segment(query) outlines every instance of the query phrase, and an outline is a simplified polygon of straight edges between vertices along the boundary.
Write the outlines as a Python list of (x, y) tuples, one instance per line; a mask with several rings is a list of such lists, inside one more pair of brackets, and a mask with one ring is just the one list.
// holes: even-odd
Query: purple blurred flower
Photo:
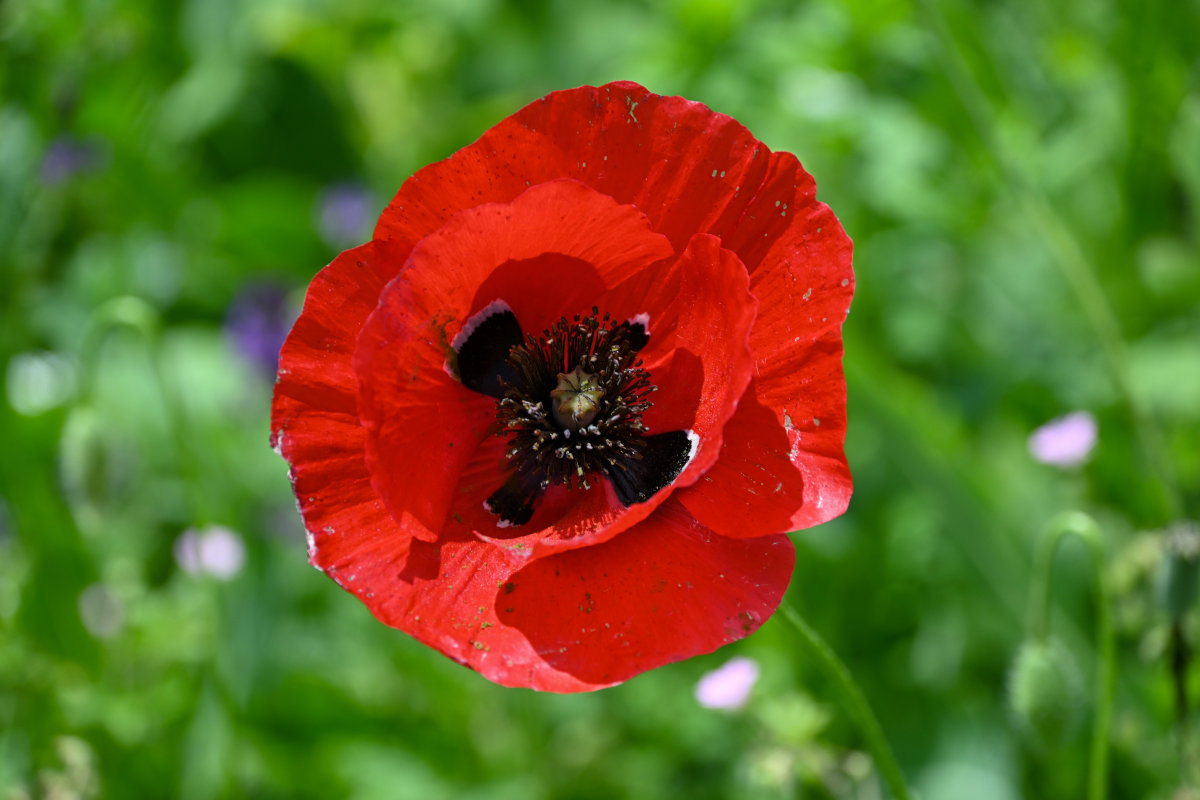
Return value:
[(174, 546), (175, 559), (180, 568), (192, 575), (208, 575), (227, 581), (240, 571), (245, 561), (245, 548), (239, 536), (229, 528), (213, 525), (199, 530), (192, 528), (185, 530), (176, 540)]
[(695, 696), (698, 703), (706, 708), (730, 710), (741, 709), (748, 700), (751, 691), (759, 676), (759, 665), (752, 659), (745, 657), (735, 657), (719, 668), (704, 675), (696, 685)]
[(106, 149), (101, 141), (94, 138), (80, 139), (66, 134), (53, 140), (44, 154), (41, 166), (41, 177), (44, 182), (51, 185), (58, 185), (66, 182), (78, 174), (97, 170), (101, 168), (107, 159)]
[(317, 228), (322, 239), (332, 248), (340, 250), (370, 238), (371, 229), (380, 211), (374, 197), (366, 187), (356, 183), (339, 183), (327, 187), (319, 196), (317, 202)]
[(251, 283), (241, 290), (231, 305), (225, 321), (225, 329), (237, 352), (258, 369), (266, 378), (273, 378), (277, 369), (280, 350), (297, 315), (288, 302), (286, 293), (278, 285), (266, 283)]
[(1097, 442), (1098, 427), (1096, 420), (1089, 412), (1077, 411), (1050, 421), (1035, 430), (1028, 440), (1029, 451), (1036, 460), (1043, 463), (1061, 467), (1072, 467), (1084, 462)]

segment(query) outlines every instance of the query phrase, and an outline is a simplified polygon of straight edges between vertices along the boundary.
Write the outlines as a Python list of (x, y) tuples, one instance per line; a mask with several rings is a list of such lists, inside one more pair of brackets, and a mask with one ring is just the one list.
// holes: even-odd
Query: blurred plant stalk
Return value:
[(986, 97), (962, 55), (936, 3), (931, 0), (920, 0), (919, 5), (935, 33), (947, 77), (1003, 186), (1011, 188), (1077, 300), (1097, 339), (1108, 363), (1117, 389), (1128, 409), (1140, 444), (1160, 486), (1167, 520), (1179, 519), (1182, 514), (1182, 504), (1174, 470), (1167, 455), (1162, 435), (1157, 422), (1134, 388), (1126, 346), (1118, 322), (1077, 238), (1038, 185), (995, 135), (996, 121)]
[(1096, 675), (1094, 693), (1093, 725), (1089, 761), (1087, 797), (1091, 800), (1106, 800), (1108, 784), (1108, 754), (1116, 679), (1116, 663), (1115, 642), (1111, 617), (1111, 603), (1105, 572), (1106, 562), (1103, 535), (1096, 521), (1089, 515), (1078, 510), (1060, 514), (1051, 520), (1042, 536), (1035, 566), (1031, 637), (1042, 644), (1048, 641), (1050, 599), (1055, 555), (1062, 540), (1074, 534), (1088, 546), (1095, 588), (1095, 623)]

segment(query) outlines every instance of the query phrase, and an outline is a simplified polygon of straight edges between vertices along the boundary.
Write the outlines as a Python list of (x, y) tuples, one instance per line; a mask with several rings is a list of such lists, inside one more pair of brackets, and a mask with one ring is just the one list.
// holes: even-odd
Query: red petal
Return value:
[[(722, 246), (735, 252), (752, 275), (752, 290), (760, 301), (760, 316), (752, 330), (751, 346), (759, 361), (761, 402), (772, 410), (782, 430), (786, 413), (795, 421), (800, 439), (781, 449), (796, 470), (771, 470), (792, 509), (787, 527), (805, 527), (837, 515), (849, 501), (850, 477), (840, 445), (844, 434), (844, 400), (838, 400), (836, 387), (845, 387), (833, 351), (840, 348), (840, 329), (854, 289), (849, 240), (829, 208), (816, 201), (816, 185), (791, 153), (772, 153), (737, 122), (696, 102), (653, 94), (635, 84), (624, 82), (554, 93), (523, 108), (451, 158), (425, 168), (404, 186), (381, 218), (376, 236), (411, 242), (454, 210), (484, 199), (509, 199), (530, 184), (558, 177), (573, 177), (645, 212), (654, 227), (681, 249), (693, 233), (720, 235)], [(744, 505), (751, 487), (725, 486), (725, 496), (736, 495)], [(816, 371), (808, 375), (789, 374), (787, 366), (803, 363)], [(811, 388), (817, 379), (829, 381), (836, 388), (821, 387), (819, 398)], [(753, 430), (759, 427), (742, 419), (738, 425)]]
[(474, 539), (443, 539), (438, 545), (410, 538), (402, 527), (393, 523), (374, 530), (358, 530), (347, 535), (328, 537), (321, 543), (315, 563), (362, 601), (381, 622), (404, 631), (450, 658), (477, 671), (496, 683), (560, 692), (577, 692), (601, 688), (555, 669), (542, 658), (521, 631), (500, 623), (495, 606), (498, 596), (503, 596), (516, 567), (499, 547)]
[(648, 520), (604, 544), (537, 560), (511, 577), (511, 592), (497, 596), (495, 604), (501, 624), (519, 629), (550, 667), (597, 687), (622, 681), (649, 669), (704, 653), (751, 634), (775, 611), (788, 585), (794, 561), (794, 549), (785, 534), (739, 540), (721, 537), (700, 525), (673, 499), (668, 499)]
[(378, 620), (400, 629), (499, 684), (558, 692), (580, 692), (610, 686), (652, 668), (710, 651), (751, 634), (775, 611), (788, 585), (795, 553), (786, 535), (737, 540), (720, 537), (696, 524), (678, 504), (668, 501), (648, 520), (603, 545), (556, 555), (520, 568), (502, 548), (484, 542), (452, 538), (436, 544), (406, 539), (398, 527), (325, 538), (318, 553), (318, 564), (369, 607)]
[[(341, 256), (314, 281), (304, 313), (283, 352), (272, 421), (273, 441), (288, 460), (311, 540), (310, 559), (369, 605), (376, 615), (500, 683), (563, 691), (596, 688), (739, 637), (738, 613), (748, 633), (775, 608), (787, 583), (793, 556), (784, 536), (739, 540), (718, 536), (688, 516), (684, 503), (714, 529), (731, 535), (812, 525), (841, 512), (849, 498), (850, 480), (842, 450), (845, 425), (840, 329), (853, 288), (849, 241), (829, 209), (816, 202), (814, 182), (788, 153), (771, 153), (739, 124), (696, 103), (653, 95), (634, 83), (555, 93), (502, 122), (456, 156), (423, 169), (403, 186), (377, 226), (377, 242)], [(467, 536), (464, 529), (444, 530), (439, 545), (412, 539), (434, 535), (404, 510), (393, 520), (369, 484), (350, 357), (358, 329), (411, 247), (461, 211), (489, 201), (509, 202), (535, 183), (572, 177), (645, 212), (651, 226), (681, 251), (695, 233), (716, 233), (751, 273), (751, 288), (761, 305), (751, 336), (758, 374), (726, 428), (719, 459), (702, 481), (670, 497), (647, 521), (602, 544), (523, 563), (511, 550)], [(607, 285), (578, 261), (553, 258), (539, 263), (513, 263), (496, 272), (481, 292), (527, 288), (531, 277), (552, 269), (571, 273), (574, 301), (591, 303)], [(556, 320), (569, 288), (560, 297), (534, 292), (527, 313)], [(487, 303), (476, 294), (465, 314), (444, 325), (449, 339), (468, 314)], [(461, 467), (464, 476), (489, 456), (485, 446)], [(675, 366), (660, 353), (654, 374)], [(672, 409), (686, 415), (689, 405), (676, 400)], [(589, 615), (582, 601), (599, 597)], [(770, 487), (770, 500), (753, 494)]]
[(492, 436), (482, 442), (461, 473), (443, 530), (450, 537), (476, 536), (506, 550), (518, 561), (540, 557), (555, 551), (594, 544), (605, 540), (638, 523), (652, 512), (658, 502), (647, 502), (627, 509), (619, 502), (607, 481), (598, 479), (590, 490), (569, 490), (560, 486), (549, 487), (537, 503), (532, 519), (518, 528), (498, 527), (499, 518), (485, 507), (484, 501), (504, 483), (512, 466), (503, 456), (508, 444), (500, 437)]
[[(746, 343), (756, 310), (744, 267), (730, 251), (722, 250), (716, 237), (697, 235), (678, 259), (643, 270), (599, 298), (596, 303), (620, 320), (645, 312), (649, 315), (650, 343), (642, 353), (660, 390), (653, 395), (654, 405), (643, 417), (653, 433), (689, 429), (698, 439), (698, 450), (670, 488), (691, 484), (713, 465), (720, 452), (724, 426), (733, 414), (753, 371), (753, 359)], [(589, 492), (550, 490), (540, 503), (531, 521), (519, 529), (496, 530), (496, 517), (485, 510), (483, 502), (504, 480), (503, 442), (497, 438), (483, 446), (462, 475), (447, 525), (504, 541), (505, 546), (531, 558), (605, 542), (647, 516), (670, 492), (664, 489), (648, 501), (625, 509), (603, 478)]]
[[(842, 362), (841, 326), (847, 315), (854, 288), (851, 243), (829, 208), (808, 198), (801, 224), (788, 227), (761, 255), (758, 269), (751, 274), (751, 288), (759, 302), (759, 315), (750, 336), (757, 361), (757, 376), (726, 431), (724, 448), (716, 466), (700, 483), (680, 494), (680, 500), (705, 524), (727, 536), (750, 535), (763, 530), (794, 530), (822, 523), (843, 513), (852, 494), (852, 480), (843, 449), (846, 426), (846, 396)], [(768, 183), (803, 186), (807, 177), (794, 158), (781, 153), (778, 175)], [(741, 249), (759, 258), (754, 241), (746, 241)]]
[(310, 535), (310, 558), (315, 558), (314, 548), (329, 534), (375, 529), (392, 521), (369, 483), (364, 456), (365, 433), (359, 422), (357, 408), (357, 384), (351, 365), (354, 341), (384, 286), (394, 273), (396, 263), (384, 244), (370, 243), (343, 253), (316, 276), (309, 287), (304, 308), (281, 351), (279, 373), (272, 407), (272, 444), (291, 465), (290, 475), (301, 512)]
[[(439, 531), (446, 522), (456, 491), (474, 503), (481, 486), (465, 472), (483, 443), (494, 439), (495, 400), (467, 390), (445, 371), (451, 342), (469, 316), (498, 298), (507, 302), (526, 331), (548, 326), (564, 314), (589, 309), (606, 286), (614, 286), (672, 254), (666, 240), (650, 231), (642, 214), (574, 181), (556, 181), (534, 187), (509, 204), (490, 204), (464, 211), (416, 246), (403, 273), (387, 287), (360, 335), (355, 360), (359, 389), (359, 416), (367, 430), (367, 459), (373, 485), (394, 515), (409, 511), (426, 527)], [(503, 483), (505, 463), (493, 446), (481, 450), (490, 463), (471, 469), (494, 475), (488, 494)], [(569, 518), (552, 524), (574, 528), (583, 522), (573, 510)], [(456, 508), (454, 513), (475, 515), (475, 510)], [(626, 522), (633, 523), (649, 509), (638, 512)], [(493, 516), (489, 533), (498, 534)], [(541, 515), (528, 526), (534, 531)]]
[[(423, 168), (404, 184), (382, 215), (374, 235), (408, 248), (457, 212), (485, 202), (507, 202), (533, 184), (564, 177), (576, 179), (622, 202), (635, 205), (648, 216), (654, 229), (668, 237), (679, 252), (696, 232), (721, 235), (725, 247), (736, 252), (752, 274), (776, 240), (793, 228), (809, 225), (808, 208), (815, 204), (815, 184), (790, 153), (773, 153), (735, 120), (685, 98), (659, 96), (630, 81), (555, 92), (527, 106), (484, 133), (479, 140), (442, 161)], [(837, 238), (842, 232), (834, 220), (823, 235)], [(806, 235), (812, 239), (822, 235), (808, 228)]]
[(608, 294), (604, 303), (621, 319), (645, 312), (649, 317), (649, 343), (640, 353), (659, 389), (651, 397), (654, 404), (642, 417), (652, 433), (689, 429), (699, 437), (699, 449), (675, 485), (690, 485), (712, 465), (719, 452), (725, 423), (730, 419), (755, 367), (748, 343), (758, 304), (750, 293), (746, 271), (740, 261), (713, 236), (694, 235), (679, 258), (668, 267), (643, 272)]

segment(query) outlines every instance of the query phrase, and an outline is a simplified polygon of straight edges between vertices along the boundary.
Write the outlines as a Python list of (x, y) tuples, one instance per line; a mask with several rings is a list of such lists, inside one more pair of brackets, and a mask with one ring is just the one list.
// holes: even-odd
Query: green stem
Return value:
[(102, 347), (107, 337), (117, 329), (126, 328), (137, 334), (145, 345), (148, 364), (178, 461), (178, 468), (185, 486), (194, 521), (201, 522), (208, 520), (207, 507), (200, 485), (193, 448), (185, 434), (184, 415), (177, 393), (173, 392), (164, 374), (160, 348), (161, 321), (158, 313), (147, 301), (131, 296), (120, 296), (106, 302), (96, 309), (86, 329), (80, 351), (82, 366), (81, 395), (86, 396), (93, 392), (96, 377), (95, 373)]
[(1089, 323), (1109, 365), (1116, 387), (1128, 410), (1140, 444), (1162, 490), (1169, 519), (1179, 518), (1182, 507), (1173, 469), (1158, 424), (1135, 390), (1124, 340), (1117, 319), (1078, 239), (1039, 186), (994, 133), (997, 127), (989, 104), (957, 46), (954, 37), (934, 0), (921, 0), (921, 5), (939, 44), (939, 51), (947, 77), (982, 145), (983, 151), (1005, 186), (1013, 190), (1032, 227), (1039, 235)]
[(896, 800), (909, 800), (909, 796), (901, 773), (880, 725), (864, 695), (848, 669), (831, 648), (791, 605), (785, 601), (781, 606), (784, 615), (800, 634), (803, 641), (817, 658), (819, 664), (841, 693), (845, 709), (857, 726), (885, 782)]
[(126, 328), (136, 333), (145, 344), (148, 352), (153, 353), (160, 327), (157, 311), (145, 301), (133, 296), (120, 296), (103, 303), (93, 312), (85, 330), (80, 349), (80, 359), (82, 366), (82, 395), (88, 395), (94, 389), (95, 373), (101, 349), (108, 336), (117, 329)]
[(1090, 515), (1077, 511), (1062, 513), (1052, 519), (1042, 537), (1035, 572), (1035, 596), (1032, 625), (1032, 635), (1042, 642), (1047, 634), (1054, 556), (1061, 541), (1069, 535), (1076, 535), (1088, 545), (1096, 585), (1095, 600), (1097, 664), (1094, 706), (1094, 719), (1089, 762), (1088, 800), (1104, 800), (1107, 794), (1108, 751), (1116, 678), (1116, 659), (1107, 583), (1104, 572), (1105, 554), (1103, 538), (1098, 525)]

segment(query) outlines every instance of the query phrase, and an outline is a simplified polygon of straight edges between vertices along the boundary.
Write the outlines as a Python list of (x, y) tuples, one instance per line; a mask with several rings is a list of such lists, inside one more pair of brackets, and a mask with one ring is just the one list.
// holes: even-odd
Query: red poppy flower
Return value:
[(367, 605), (375, 616), (500, 684), (563, 692), (597, 689), (745, 637), (774, 612), (790, 580), (795, 552), (785, 532), (826, 521), (845, 510), (852, 488), (843, 448), (846, 417), (840, 329), (853, 293), (850, 241), (794, 155), (771, 152), (735, 120), (682, 98), (658, 96), (631, 82), (552, 93), (497, 124), (472, 145), (410, 177), (383, 213), (371, 242), (341, 254), (312, 281), (303, 311), (282, 351), (272, 419), (273, 443), (286, 460), (309, 535), (309, 560)]

